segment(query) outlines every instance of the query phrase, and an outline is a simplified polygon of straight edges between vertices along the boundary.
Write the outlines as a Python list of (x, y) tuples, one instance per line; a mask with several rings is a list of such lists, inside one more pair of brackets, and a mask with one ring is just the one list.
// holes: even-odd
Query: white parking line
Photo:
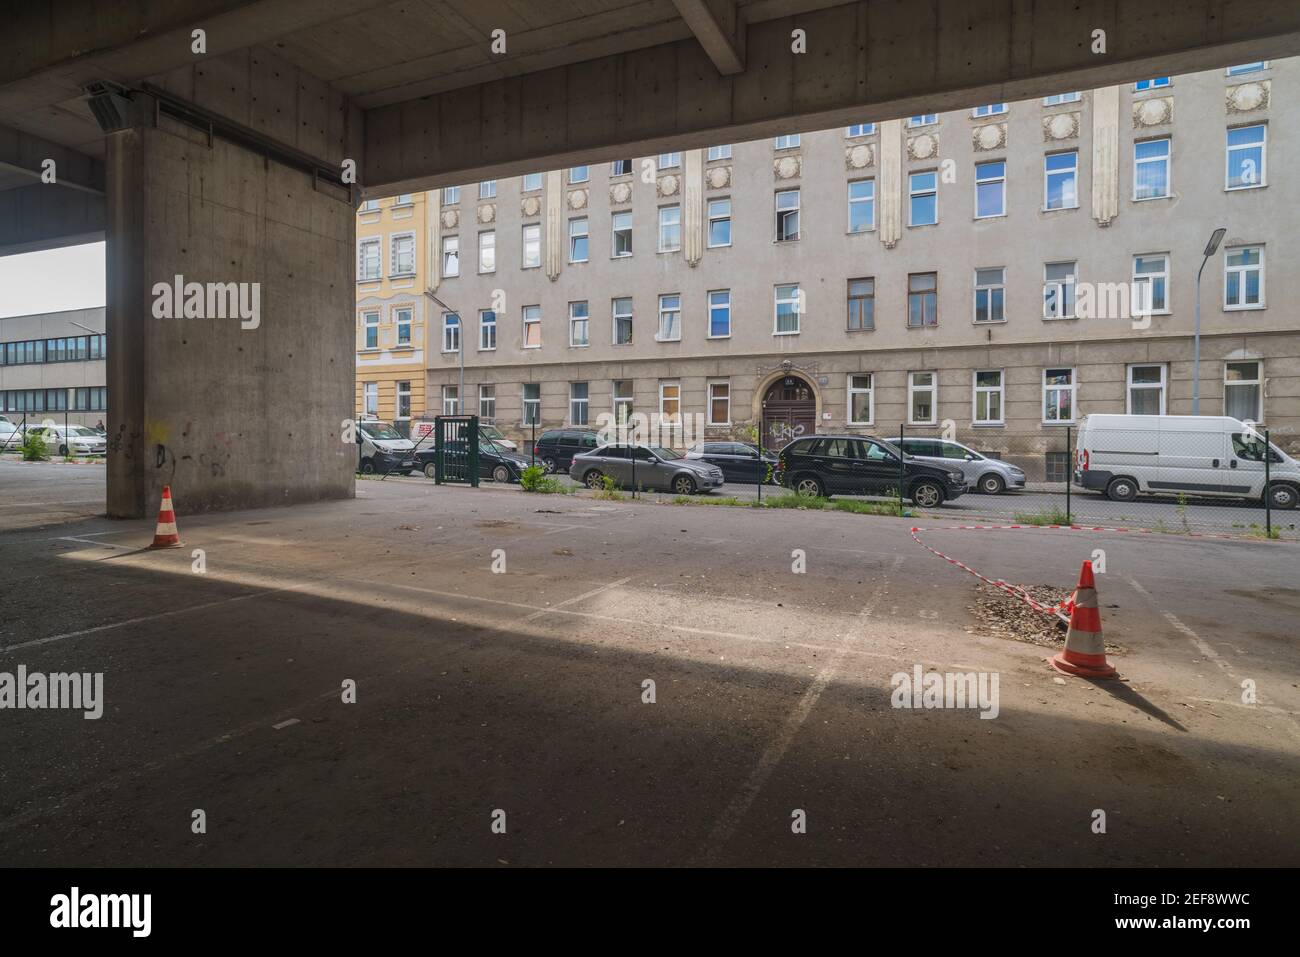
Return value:
[(1132, 587), (1145, 597), (1161, 614), (1169, 624), (1191, 641), (1206, 659), (1212, 662), (1232, 678), (1236, 676), (1232, 674), (1229, 663), (1224, 659), (1192, 629), (1170, 612), (1160, 607), (1149, 591), (1130, 576), (1128, 580)]
[(562, 601), (551, 607), (531, 613), (525, 617), (523, 621), (533, 621), (555, 610), (557, 611), (566, 607), (583, 601), (601, 593), (620, 586), (632, 580), (632, 576), (628, 576), (601, 586), (569, 599)]
[(301, 723), (299, 718), (291, 718), (272, 725), (272, 729), (276, 730), (280, 730), (287, 727)]

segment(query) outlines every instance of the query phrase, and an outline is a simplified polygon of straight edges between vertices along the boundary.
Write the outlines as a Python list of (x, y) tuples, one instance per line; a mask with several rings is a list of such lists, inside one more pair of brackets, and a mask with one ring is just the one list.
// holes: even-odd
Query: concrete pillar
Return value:
[[(136, 127), (107, 135), (107, 382), (109, 393), (108, 515), (143, 518), (156, 513), (162, 485), (170, 484), (178, 513), (277, 505), (353, 496), (355, 447), (343, 442), (344, 421), (353, 417), (354, 211), (338, 189), (316, 184), (308, 173), (163, 117), (157, 126)], [(180, 275), (182, 301), (170, 301)]]

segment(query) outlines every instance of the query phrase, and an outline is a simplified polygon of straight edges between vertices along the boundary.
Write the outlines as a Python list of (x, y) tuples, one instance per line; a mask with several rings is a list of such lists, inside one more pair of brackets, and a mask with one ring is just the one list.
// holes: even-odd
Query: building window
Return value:
[(455, 313), (446, 313), (443, 317), (443, 343), (442, 352), (447, 353), (454, 353), (459, 352), (461, 331), (459, 315)]
[(459, 415), (459, 387), (455, 385), (444, 385), (442, 388), (442, 409), (444, 415)]
[(1267, 68), (1267, 61), (1257, 61), (1252, 63), (1242, 64), (1228, 67), (1226, 71), (1226, 76), (1237, 76), (1262, 71)]
[(1006, 113), (1008, 109), (1006, 103), (996, 103), (978, 106), (972, 110), (972, 116), (978, 118), (1002, 114)]
[(1053, 452), (1045, 452), (1045, 481), (1049, 483), (1063, 483), (1068, 480), (1070, 473), (1070, 463), (1071, 453), (1067, 451)]
[(922, 114), (909, 117), (906, 125), (910, 128), (920, 127), (937, 123), (937, 114)]
[(479, 273), (495, 273), (496, 255), (495, 231), (487, 231), (479, 234)]
[(612, 161), (610, 175), (615, 176), (630, 175), (632, 172), (632, 162), (629, 158)]
[(1262, 406), (1262, 363), (1258, 361), (1247, 361), (1243, 362), (1226, 362), (1224, 368), (1224, 414), (1242, 421), (1261, 422), (1264, 418)]
[(632, 214), (630, 211), (612, 213), (612, 254), (615, 258), (630, 257), (633, 253)]
[(364, 340), (366, 349), (378, 349), (378, 329), (380, 317), (379, 310), (363, 312)]
[(657, 169), (662, 170), (676, 168), (681, 165), (681, 152), (670, 152), (659, 154), (657, 161)]
[(846, 137), (853, 138), (867, 136), (875, 134), (875, 123), (862, 123), (846, 127)]
[(659, 295), (659, 314), (658, 333), (656, 337), (657, 341), (679, 341), (681, 337), (680, 314), (681, 297), (677, 294)]
[(855, 425), (871, 425), (874, 421), (874, 379), (871, 373), (848, 374), (848, 423)]
[(379, 208), (378, 200), (374, 199), (365, 199), (360, 205), (358, 211), (361, 213), (365, 213), (377, 211)]
[(590, 175), (589, 165), (581, 165), (569, 168), (569, 182), (571, 185), (585, 183), (589, 181)]
[(584, 426), (588, 424), (589, 402), (589, 382), (570, 382), (570, 424), (576, 426)]
[(933, 225), (937, 223), (937, 171), (930, 171), (909, 174), (909, 226)]
[(658, 252), (670, 252), (680, 250), (681, 246), (681, 211), (678, 205), (659, 207), (658, 214)]
[(1265, 186), (1266, 158), (1266, 127), (1262, 124), (1232, 128), (1227, 131), (1227, 154), (1226, 189), (1231, 190), (1255, 188)]
[(441, 191), (441, 202), (443, 206), (446, 206), (458, 204), (460, 200), (460, 186), (445, 187)]
[(533, 425), (540, 424), (540, 383), (525, 383), (522, 388), (523, 425)]
[(480, 384), (478, 388), (479, 402), (479, 417), (491, 423), (496, 419), (496, 397), (494, 384)]
[(396, 343), (398, 347), (409, 347), (412, 343), (412, 318), (413, 312), (410, 307), (399, 307), (394, 310), (394, 314), (396, 329)]
[[(79, 387), (75, 389), (73, 411), (106, 411), (106, 387)], [(0, 410), (5, 410), (5, 403), (0, 399)]]
[(1043, 105), (1048, 106), (1054, 106), (1069, 103), (1078, 102), (1081, 98), (1081, 92), (1069, 92), (1065, 93), (1047, 96), (1043, 100)]
[(714, 382), (708, 384), (709, 398), (708, 406), (709, 411), (708, 426), (730, 426), (730, 387), (728, 382)]
[(1171, 141), (1167, 138), (1136, 142), (1134, 146), (1134, 200), (1139, 201), (1170, 197), (1170, 163)]
[(1170, 78), (1167, 76), (1140, 80), (1134, 84), (1135, 91), (1144, 91), (1152, 89), (1167, 87), (1170, 85)]
[(394, 202), (394, 206), (406, 206), (413, 205), (413, 194), (398, 194)]
[(1072, 208), (1078, 208), (1077, 189), (1077, 169), (1078, 159), (1077, 150), (1068, 152), (1047, 154), (1044, 159), (1045, 197), (1045, 209), (1050, 210)]
[(1162, 364), (1154, 365), (1129, 365), (1127, 372), (1127, 413), (1135, 415), (1164, 415), (1166, 411), (1166, 367)]
[(496, 197), (497, 193), (497, 184), (496, 180), (480, 181), (478, 192), (479, 199), (491, 199)]
[(848, 232), (853, 233), (871, 231), (874, 227), (874, 204), (875, 184), (873, 179), (848, 182)]
[(1043, 424), (1070, 423), (1074, 421), (1075, 398), (1075, 370), (1071, 368), (1048, 368), (1043, 371)]
[(522, 268), (536, 268), (541, 266), (541, 241), (540, 224), (530, 224), (522, 226)]
[(977, 269), (975, 273), (974, 322), (1005, 322), (1005, 267), (1000, 267)]
[(379, 237), (360, 240), (358, 247), (358, 270), (357, 277), (359, 281), (375, 281), (380, 279), (382, 269)]
[(1044, 296), (1044, 319), (1052, 319), (1075, 318), (1076, 262), (1049, 263), (1045, 265)]
[(800, 239), (800, 192), (798, 188), (777, 191), (775, 195), (775, 238), (777, 242), (794, 241)]
[(716, 290), (708, 292), (709, 314), (709, 325), (708, 338), (726, 338), (730, 336), (731, 300), (730, 290)]
[(480, 310), (479, 314), (480, 320), (480, 335), (479, 350), (484, 351), (491, 351), (497, 348), (497, 317), (495, 311), (489, 310)]
[(633, 380), (614, 380), (612, 386), (612, 397), (614, 417), (617, 424), (626, 424), (632, 415), (633, 409)]
[(588, 261), (589, 255), (589, 238), (588, 221), (586, 217), (580, 217), (569, 220), (569, 263), (584, 263)]
[(874, 329), (874, 277), (848, 279), (847, 292), (847, 331), (869, 331)]
[(972, 422), (977, 425), (999, 425), (1003, 423), (1004, 377), (1002, 370), (978, 370), (973, 373), (973, 399)]
[(793, 149), (800, 147), (800, 134), (788, 134), (775, 137), (774, 142), (774, 149), (779, 150)]
[(1264, 250), (1262, 246), (1228, 248), (1225, 252), (1225, 310), (1260, 308), (1264, 307)]
[(1005, 161), (976, 163), (975, 187), (976, 193), (976, 218), (996, 217), (1005, 215)]
[(1169, 258), (1165, 253), (1134, 256), (1131, 301), (1131, 313), (1136, 316), (1168, 313), (1167, 287), (1169, 272)]
[(460, 276), (459, 247), (459, 236), (448, 236), (443, 238), (442, 244), (443, 266), (443, 276), (447, 278)]
[(523, 338), (522, 347), (526, 349), (531, 348), (540, 348), (542, 344), (541, 333), (541, 305), (529, 305), (523, 307), (522, 317), (523, 321)]
[(415, 237), (413, 233), (403, 233), (390, 236), (390, 277), (402, 277), (414, 275), (415, 271)]
[(709, 248), (720, 247), (726, 247), (731, 245), (731, 201), (727, 198), (708, 201), (708, 244)]
[(411, 416), (411, 383), (407, 381), (397, 381), (396, 386), (396, 412), (395, 419), (400, 420), (409, 420)]
[(707, 153), (707, 161), (715, 161), (728, 159), (732, 158), (732, 145), (717, 146), (709, 147)]
[(363, 414), (368, 415), (377, 415), (378, 411), (378, 382), (365, 382), (363, 385)]
[(680, 383), (674, 382), (660, 382), (660, 416), (666, 422), (680, 422)]
[(615, 345), (629, 345), (633, 343), (633, 301), (631, 297), (614, 298), (612, 304), (613, 326), (613, 341)]
[(521, 185), (522, 191), (529, 192), (540, 191), (543, 186), (543, 174), (539, 173), (531, 173), (523, 175)]
[(937, 423), (936, 376), (935, 372), (908, 372), (908, 404), (909, 424), (933, 424)]
[(784, 284), (775, 287), (775, 304), (774, 335), (799, 334), (801, 321), (801, 292), (799, 284)]
[(937, 326), (937, 273), (908, 274), (908, 326), (913, 328)]
[(589, 320), (588, 305), (586, 301), (578, 301), (569, 303), (570, 347), (584, 347), (589, 345)]

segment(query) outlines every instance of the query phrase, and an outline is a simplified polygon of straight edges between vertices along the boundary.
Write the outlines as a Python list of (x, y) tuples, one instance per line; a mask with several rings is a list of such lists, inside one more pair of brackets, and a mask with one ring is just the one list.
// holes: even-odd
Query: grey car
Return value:
[(654, 446), (609, 444), (574, 456), (569, 473), (573, 479), (591, 488), (601, 488), (607, 475), (621, 488), (666, 490), (685, 495), (717, 488), (725, 482), (720, 468), (700, 460), (686, 458), (677, 452)]
[(899, 445), (909, 454), (925, 462), (950, 468), (959, 468), (964, 474), (968, 487), (986, 494), (998, 494), (1010, 490), (1024, 490), (1026, 478), (1025, 474), (1020, 468), (995, 458), (990, 458), (960, 443), (929, 438), (904, 438), (893, 442)]

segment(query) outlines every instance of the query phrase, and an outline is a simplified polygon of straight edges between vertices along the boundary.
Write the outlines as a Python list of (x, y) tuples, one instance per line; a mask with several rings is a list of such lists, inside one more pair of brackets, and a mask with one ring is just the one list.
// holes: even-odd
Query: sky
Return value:
[(0, 257), (0, 317), (105, 306), (105, 242), (83, 245)]

